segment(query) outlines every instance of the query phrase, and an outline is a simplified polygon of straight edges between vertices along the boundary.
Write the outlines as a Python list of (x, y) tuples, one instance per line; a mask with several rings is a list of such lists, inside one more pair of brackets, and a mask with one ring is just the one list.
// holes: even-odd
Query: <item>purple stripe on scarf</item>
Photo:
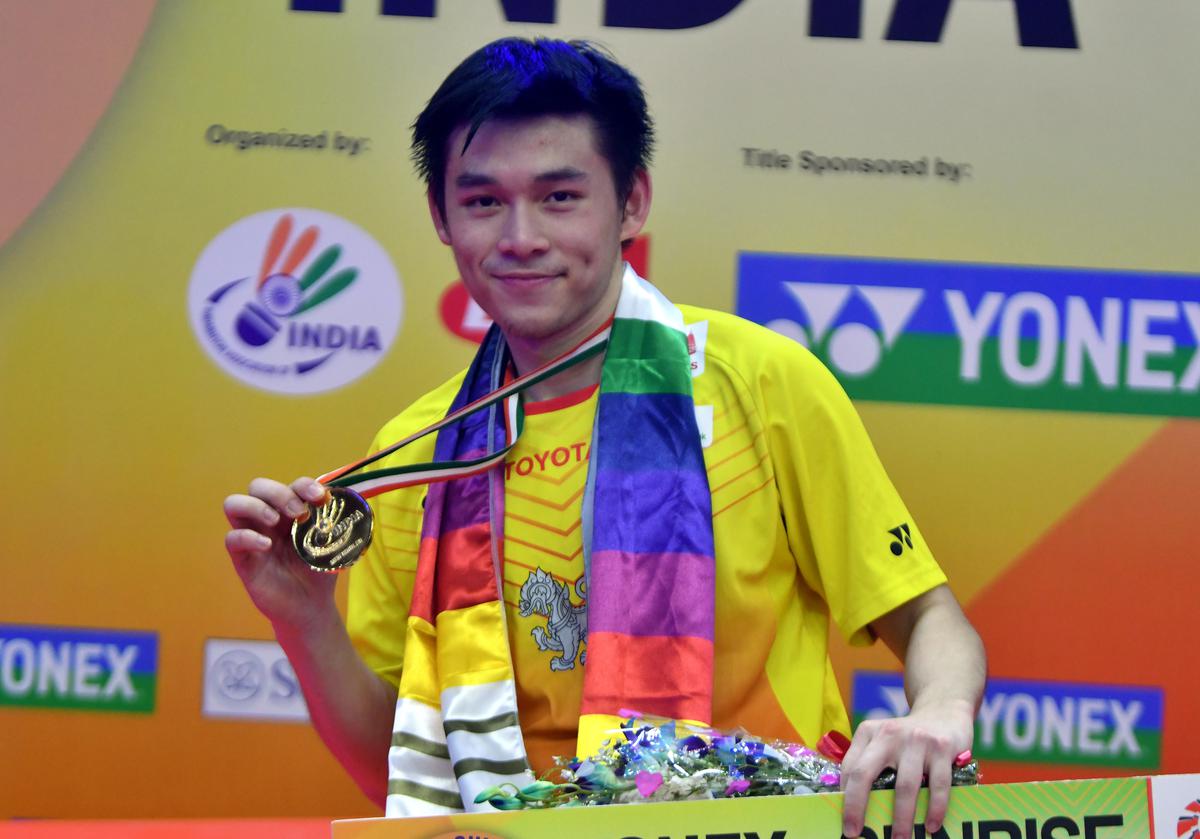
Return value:
[(643, 470), (671, 470), (704, 472), (705, 465), (695, 418), (693, 401), (690, 397), (676, 394), (605, 392), (600, 395), (599, 410), (602, 419), (599, 427), (598, 450), (603, 456), (600, 466), (633, 472)]
[[(425, 502), (427, 512), (423, 520), (422, 537), (435, 537), (440, 533), (449, 532), (487, 520), (488, 516), (487, 496), (488, 490), (488, 481), (486, 473), (430, 485)], [(486, 452), (480, 448), (458, 455), (458, 459), (473, 459), (484, 456)], [(433, 506), (434, 494), (447, 492), (446, 503)]]
[(711, 526), (711, 503), (706, 473), (647, 470), (633, 473), (601, 468), (597, 474), (592, 548), (595, 552), (612, 550), (632, 552), (677, 552), (711, 556), (715, 555)]
[[(709, 556), (681, 553), (646, 555), (616, 551), (593, 554), (588, 596), (589, 631), (611, 632), (637, 636), (690, 636), (713, 640), (713, 617), (711, 602), (715, 570), (714, 560)], [(649, 608), (630, 608), (633, 602), (643, 603)]]

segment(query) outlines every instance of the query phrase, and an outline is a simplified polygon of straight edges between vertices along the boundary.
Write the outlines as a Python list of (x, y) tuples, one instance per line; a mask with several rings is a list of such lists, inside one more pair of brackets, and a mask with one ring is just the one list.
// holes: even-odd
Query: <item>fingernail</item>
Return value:
[(286, 506), (286, 510), (289, 516), (295, 518), (301, 515), (305, 511), (306, 507), (300, 500), (291, 500)]
[(269, 508), (266, 513), (266, 520), (268, 524), (273, 525), (277, 524), (280, 519), (278, 512)]
[(256, 542), (261, 549), (269, 549), (272, 544), (272, 540), (268, 537), (262, 534), (256, 534)]

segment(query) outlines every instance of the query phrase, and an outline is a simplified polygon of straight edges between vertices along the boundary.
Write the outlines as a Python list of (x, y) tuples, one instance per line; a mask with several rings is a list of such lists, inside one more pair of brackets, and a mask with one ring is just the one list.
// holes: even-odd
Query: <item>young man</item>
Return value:
[[(382, 429), (372, 449), (382, 449), (513, 380), (580, 350), (578, 360), (526, 390), (522, 433), (498, 465), (459, 480), (403, 488), (373, 497), (376, 540), (351, 575), (348, 630), (333, 604), (334, 577), (313, 572), (292, 553), (287, 530), (326, 489), (307, 477), (286, 485), (260, 478), (226, 502), (228, 551), (252, 599), (269, 619), (297, 672), (317, 731), (368, 795), (397, 815), (461, 810), (482, 787), (549, 768), (552, 757), (593, 751), (625, 708), (812, 744), (826, 731), (850, 729), (826, 653), (829, 620), (855, 642), (880, 637), (903, 659), (912, 711), (906, 718), (860, 725), (845, 761), (844, 833), (858, 836), (871, 781), (887, 766), (898, 770), (893, 837), (908, 837), (923, 775), (932, 789), (925, 826), (934, 831), (944, 818), (953, 759), (972, 745), (973, 716), (984, 681), (983, 650), (877, 458), (855, 413), (833, 378), (801, 346), (726, 314), (671, 304), (622, 263), (621, 245), (639, 233), (651, 208), (650, 123), (637, 79), (587, 44), (504, 39), (475, 52), (448, 77), (414, 125), (414, 155), (427, 181), (430, 215), (475, 300), (497, 322), (470, 369), (417, 401)], [(508, 446), (516, 417), (497, 405), (420, 439), (371, 468), (478, 459)], [(913, 543), (898, 543), (888, 532), (903, 523)], [(587, 355), (588, 340), (609, 342), (602, 354)]]

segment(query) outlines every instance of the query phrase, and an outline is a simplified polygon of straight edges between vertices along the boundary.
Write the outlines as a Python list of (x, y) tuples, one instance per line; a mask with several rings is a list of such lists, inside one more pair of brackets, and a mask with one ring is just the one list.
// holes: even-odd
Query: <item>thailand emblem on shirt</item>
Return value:
[(577, 605), (572, 603), (568, 586), (540, 568), (531, 572), (520, 590), (519, 612), (522, 617), (537, 615), (548, 619), (545, 626), (536, 626), (530, 631), (539, 649), (559, 653), (550, 662), (551, 671), (574, 670), (577, 658), (580, 665), (586, 664), (586, 652), (582, 648), (586, 644), (587, 632), (586, 579), (581, 575), (575, 583), (575, 594), (583, 601)]

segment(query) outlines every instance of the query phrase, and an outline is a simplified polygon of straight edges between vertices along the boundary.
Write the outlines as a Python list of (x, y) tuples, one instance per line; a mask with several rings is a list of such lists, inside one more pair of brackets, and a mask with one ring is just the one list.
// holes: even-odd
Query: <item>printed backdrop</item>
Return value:
[[(1195, 771), (1200, 751), (1192, 662), (1194, 499), (1200, 496), (1200, 254), (1195, 245), (1197, 5), (1190, 2), (916, 0), (406, 1), (390, 0), (128, 0), (118, 3), (0, 0), (0, 464), (4, 472), (0, 664), (0, 817), (367, 815), (374, 813), (308, 728), (294, 676), (228, 565), (220, 500), (258, 475), (315, 474), (355, 458), (387, 417), (466, 363), (485, 320), (457, 285), (452, 259), (435, 237), (408, 155), (408, 124), (449, 69), (476, 46), (504, 34), (598, 39), (643, 78), (659, 130), (653, 218), (636, 256), (651, 278), (676, 299), (740, 313), (807, 344), (837, 373), (856, 402), (883, 459), (989, 647), (992, 682), (978, 720), (978, 748), (987, 781)], [(884, 650), (837, 649), (834, 663), (856, 719), (904, 711), (896, 661)]]

